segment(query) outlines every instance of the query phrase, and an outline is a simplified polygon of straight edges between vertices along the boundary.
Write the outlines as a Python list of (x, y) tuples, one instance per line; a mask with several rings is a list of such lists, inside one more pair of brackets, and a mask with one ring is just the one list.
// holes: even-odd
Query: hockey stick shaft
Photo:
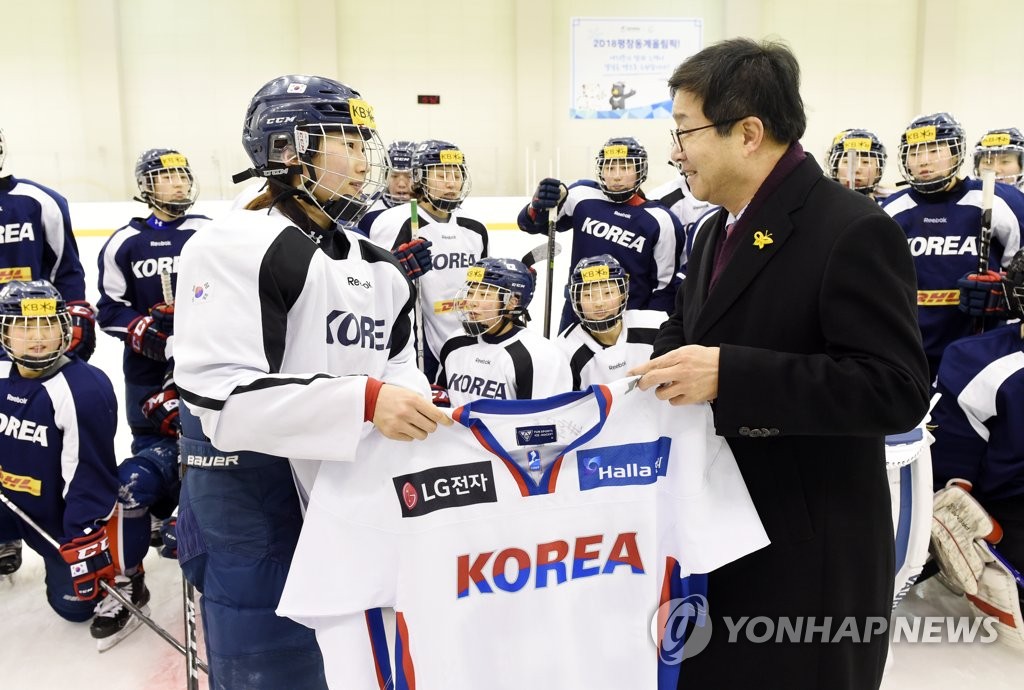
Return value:
[[(534, 248), (522, 257), (522, 262), (528, 266), (532, 266), (543, 261), (549, 260), (549, 250), (548, 243), (546, 242)], [(561, 245), (556, 241), (554, 244), (554, 256), (561, 254)]]
[[(421, 300), (421, 295), (417, 294), (414, 306), (414, 316), (416, 331), (416, 346), (417, 366), (420, 371), (424, 371), (425, 362), (424, 347), (425, 349), (424, 338), (423, 311)], [(410, 202), (411, 224), (411, 238), (414, 242), (419, 236), (418, 201), (414, 197)], [(419, 293), (419, 285), (417, 289)]]
[(170, 305), (174, 303), (174, 297), (172, 285), (171, 274), (170, 272), (165, 270), (160, 273), (160, 280), (163, 299), (165, 304)]
[(546, 339), (550, 337), (550, 327), (552, 303), (553, 284), (555, 249), (555, 239), (557, 212), (557, 207), (551, 207), (548, 212), (547, 260), (546, 273), (546, 285), (544, 315), (544, 323), (543, 334)]
[[(980, 229), (978, 239), (978, 275), (984, 275), (989, 269), (989, 258), (992, 230), (992, 219), (995, 183), (995, 170), (987, 170), (982, 173), (982, 200)], [(974, 318), (973, 329), (976, 334), (984, 331), (985, 319), (982, 315)]]
[[(187, 654), (184, 646), (168, 632), (143, 612), (115, 587), (100, 579), (99, 584), (108, 594), (116, 599), (150, 628), (182, 654)], [(0, 490), (0, 501), (9, 509), (48, 542), (53, 548), (59, 552), (60, 546), (58, 542), (38, 525), (33, 519), (7, 497), (5, 493)], [(209, 672), (206, 664), (199, 660), (198, 665), (204, 671)]]

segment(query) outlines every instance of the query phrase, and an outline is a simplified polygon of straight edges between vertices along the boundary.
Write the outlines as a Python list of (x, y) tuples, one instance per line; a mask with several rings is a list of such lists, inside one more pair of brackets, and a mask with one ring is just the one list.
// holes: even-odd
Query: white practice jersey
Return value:
[(516, 327), (502, 336), (480, 336), (458, 335), (449, 339), (441, 351), (438, 385), (447, 390), (453, 408), (481, 399), (522, 400), (545, 398), (572, 390), (572, 380), (567, 359), (561, 350), (551, 341), (537, 333), (521, 327)]
[[(460, 210), (454, 211), (446, 222), (438, 221), (420, 206), (418, 215), (419, 225), (418, 236), (432, 242), (431, 252), (433, 268), (417, 280), (424, 323), (425, 340), (435, 358), (439, 359), (441, 350), (448, 338), (462, 330), (454, 308), (454, 298), (465, 283), (467, 269), (478, 260), (489, 256), (487, 228), (480, 222), (462, 215)], [(381, 212), (373, 222), (368, 232), (370, 241), (389, 251), (412, 239), (410, 203), (406, 203)]]
[[(420, 443), (395, 443), (374, 432), (359, 448), (364, 462), (323, 464), (277, 613), (316, 629), (318, 634), (370, 607), (393, 606), (396, 611), (396, 688), (475, 690), (482, 687), (612, 689), (657, 687), (659, 654), (651, 635), (651, 619), (683, 574), (707, 572), (769, 544), (728, 444), (715, 434), (709, 405), (672, 406), (635, 387), (636, 378), (544, 400), (507, 402), (483, 400), (457, 410), (454, 427), (443, 427)], [(345, 669), (355, 661), (347, 648), (321, 646), (330, 687), (349, 688)]]
[(597, 341), (580, 323), (573, 324), (560, 334), (555, 342), (569, 360), (573, 390), (581, 390), (595, 384), (608, 383), (624, 376), (627, 371), (649, 360), (653, 351), (654, 340), (661, 325), (666, 319), (664, 312), (649, 310), (624, 310), (623, 315), (623, 329), (614, 345), (606, 346)]
[(222, 451), (250, 450), (290, 458), (301, 488), (306, 489), (319, 463), (307, 461), (354, 459), (360, 436), (371, 425), (362, 421), (367, 375), (429, 395), (427, 381), (416, 367), (411, 334), (414, 290), (392, 256), (351, 231), (304, 232), (280, 212), (239, 210), (214, 221), (187, 243), (180, 254), (175, 320), (175, 378), (183, 399), (200, 419), (204, 433)]
[(709, 212), (718, 208), (709, 202), (696, 199), (688, 187), (685, 176), (679, 175), (667, 182), (651, 190), (645, 194), (649, 200), (657, 201), (669, 209), (680, 221), (688, 238), (689, 238), (696, 226), (698, 220)]

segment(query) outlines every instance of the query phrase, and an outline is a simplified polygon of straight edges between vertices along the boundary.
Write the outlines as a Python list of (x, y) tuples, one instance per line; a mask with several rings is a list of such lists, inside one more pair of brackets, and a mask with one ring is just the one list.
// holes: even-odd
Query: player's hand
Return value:
[(168, 304), (161, 302), (150, 308), (150, 315), (153, 319), (153, 324), (159, 331), (164, 333), (168, 336), (173, 335), (174, 312), (175, 308), (173, 304)]
[(451, 426), (453, 422), (450, 417), (433, 405), (431, 401), (412, 391), (392, 384), (384, 384), (379, 391), (372, 421), (374, 425), (385, 437), (395, 440), (410, 441), (415, 439), (422, 440), (437, 429), (438, 425)]
[(430, 249), (432, 242), (425, 239), (419, 238), (403, 244), (393, 251), (393, 254), (398, 260), (409, 279), (415, 279), (432, 269), (433, 265)]
[(450, 399), (447, 389), (441, 386), (435, 384), (431, 384), (432, 402), (435, 406), (443, 408), (450, 408)]
[(565, 188), (559, 180), (552, 178), (544, 178), (539, 183), (533, 199), (531, 201), (530, 206), (536, 215), (542, 214), (549, 209), (557, 207), (561, 202), (566, 192)]
[(177, 439), (180, 434), (180, 400), (176, 388), (172, 385), (152, 393), (144, 399), (141, 406), (144, 416), (154, 425), (161, 435)]
[(718, 394), (720, 348), (714, 347), (707, 347), (695, 345), (686, 345), (631, 369), (626, 375), (643, 375), (637, 386), (643, 391), (656, 386), (656, 394), (659, 399), (670, 401), (674, 405), (697, 403), (715, 399)]
[(960, 293), (960, 299), (958, 307), (961, 311), (973, 317), (986, 317), (1005, 318), (1007, 314), (1003, 294), (1002, 275), (998, 272), (990, 270), (982, 274), (974, 273), (969, 273), (962, 277), (957, 283)]
[(149, 358), (162, 362), (166, 361), (166, 349), (168, 334), (158, 329), (154, 324), (155, 320), (152, 316), (139, 316), (129, 324), (127, 337), (128, 343), (132, 350)]
[(80, 600), (93, 600), (100, 591), (99, 581), (104, 580), (113, 585), (115, 574), (115, 569), (111, 555), (105, 525), (89, 535), (80, 536), (61, 546), (59, 552), (64, 561), (69, 565), (72, 582), (75, 594)]
[(72, 330), (72, 338), (68, 351), (74, 353), (81, 359), (87, 361), (95, 351), (96, 342), (95, 331), (96, 314), (94, 309), (87, 301), (74, 301), (68, 303), (67, 307), (71, 322)]

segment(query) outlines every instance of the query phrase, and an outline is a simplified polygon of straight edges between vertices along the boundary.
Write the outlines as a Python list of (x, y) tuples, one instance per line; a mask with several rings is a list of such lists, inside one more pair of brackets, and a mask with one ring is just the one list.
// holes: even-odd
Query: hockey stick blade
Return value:
[[(523, 256), (522, 261), (525, 265), (530, 266), (549, 260), (548, 251), (548, 243), (539, 245)], [(562, 247), (556, 240), (553, 244), (553, 255), (557, 256), (561, 253)]]

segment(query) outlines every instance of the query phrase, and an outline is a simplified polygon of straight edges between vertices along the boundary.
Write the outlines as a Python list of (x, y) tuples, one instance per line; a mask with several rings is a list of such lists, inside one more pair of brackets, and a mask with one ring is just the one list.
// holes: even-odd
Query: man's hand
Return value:
[(435, 431), (438, 425), (451, 426), (454, 422), (429, 400), (411, 391), (396, 385), (384, 384), (378, 394), (372, 422), (377, 429), (386, 437), (393, 440), (410, 441), (415, 439), (422, 440)]
[(694, 345), (685, 345), (630, 370), (627, 375), (643, 375), (638, 384), (642, 391), (657, 386), (656, 394), (659, 399), (667, 400), (674, 405), (690, 404), (713, 400), (718, 396), (719, 370), (719, 348)]

